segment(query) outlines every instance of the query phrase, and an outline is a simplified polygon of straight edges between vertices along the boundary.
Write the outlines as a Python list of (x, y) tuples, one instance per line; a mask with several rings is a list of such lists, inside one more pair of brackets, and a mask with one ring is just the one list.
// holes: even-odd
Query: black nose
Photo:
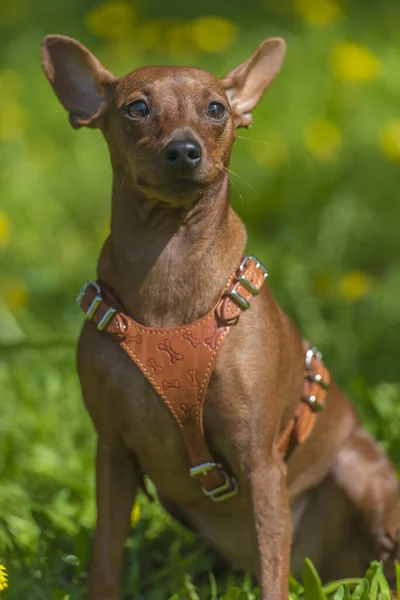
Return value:
[(172, 166), (180, 166), (192, 169), (196, 167), (201, 162), (202, 151), (200, 145), (194, 141), (182, 141), (176, 140), (171, 142), (165, 147), (164, 154), (166, 163)]

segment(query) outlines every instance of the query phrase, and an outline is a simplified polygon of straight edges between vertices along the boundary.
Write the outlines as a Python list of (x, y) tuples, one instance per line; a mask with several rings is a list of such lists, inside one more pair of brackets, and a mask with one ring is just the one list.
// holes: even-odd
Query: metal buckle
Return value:
[(227, 295), (230, 297), (240, 305), (240, 307), (246, 310), (250, 307), (250, 303), (241, 295), (234, 289), (233, 289), (229, 291)]
[(248, 261), (251, 260), (256, 264), (256, 268), (260, 268), (263, 272), (264, 280), (268, 277), (268, 270), (255, 256), (251, 255), (245, 257), (239, 266), (239, 271), (241, 272), (244, 270), (246, 266)]
[(323, 405), (319, 404), (315, 395), (312, 395), (308, 396), (302, 396), (301, 400), (307, 404), (314, 412), (319, 412), (323, 410)]
[(238, 277), (238, 281), (254, 296), (258, 295), (261, 291), (253, 285), (243, 274)]
[(219, 466), (217, 463), (213, 462), (207, 462), (200, 465), (193, 467), (189, 469), (190, 477), (195, 478), (201, 475), (205, 475), (211, 470), (214, 468), (218, 468)]
[(325, 390), (327, 390), (329, 389), (329, 385), (323, 380), (321, 375), (318, 373), (315, 375), (310, 374), (308, 377), (309, 381), (317, 383), (322, 388)]
[(207, 491), (204, 487), (202, 492), (214, 502), (221, 502), (230, 498), (236, 495), (238, 491), (238, 486), (235, 478), (230, 478), (226, 472), (221, 469), (220, 471), (223, 476), (226, 482), (221, 486), (210, 491)]
[(109, 308), (106, 312), (105, 314), (97, 325), (97, 329), (100, 331), (104, 330), (104, 329), (111, 319), (112, 317), (116, 312), (116, 310), (112, 308)]
[(306, 352), (305, 364), (307, 368), (311, 367), (312, 360), (314, 356), (317, 360), (322, 361), (322, 354), (318, 350), (316, 347), (309, 347), (309, 348)]
[(83, 286), (77, 298), (78, 305), (81, 307), (81, 301), (89, 286), (93, 286), (97, 293), (97, 295), (92, 302), (86, 312), (85, 310), (86, 319), (90, 320), (95, 313), (102, 300), (101, 294), (101, 290), (99, 286), (96, 282), (92, 281), (87, 281)]
[(225, 481), (223, 485), (218, 487), (213, 490), (209, 491), (203, 487), (203, 493), (214, 502), (220, 502), (228, 499), (236, 495), (238, 490), (237, 482), (235, 478), (230, 478), (228, 474), (223, 470), (220, 464), (213, 462), (207, 462), (195, 467), (193, 467), (189, 470), (191, 477), (195, 478), (201, 475), (205, 475), (214, 468), (218, 469), (224, 478)]

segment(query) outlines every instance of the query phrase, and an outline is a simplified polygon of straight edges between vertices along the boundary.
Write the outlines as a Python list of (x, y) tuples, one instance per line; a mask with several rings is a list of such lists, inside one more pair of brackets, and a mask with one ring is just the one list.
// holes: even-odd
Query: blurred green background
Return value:
[[(144, 64), (185, 64), (199, 66), (221, 76), (248, 57), (265, 37), (282, 35), (289, 47), (284, 67), (255, 114), (253, 129), (240, 131), (234, 148), (232, 202), (249, 229), (249, 248), (270, 268), (270, 288), (307, 337), (320, 347), (331, 371), (352, 397), (370, 430), (377, 436), (400, 467), (400, 198), (400, 6), (398, 0), (375, 2), (364, 0), (279, 0), (215, 1), (98, 0), (0, 0), (0, 500), (0, 560), (9, 571), (10, 587), (0, 594), (1, 598), (81, 598), (94, 520), (93, 489), (93, 429), (82, 406), (74, 364), (74, 348), (82, 318), (74, 300), (84, 280), (94, 276), (97, 257), (109, 227), (111, 176), (106, 147), (98, 130), (73, 131), (41, 70), (39, 52), (41, 38), (48, 33), (60, 33), (80, 39), (118, 76)], [(126, 570), (128, 598), (164, 599), (175, 591), (182, 598), (195, 598), (187, 572), (200, 582), (209, 568), (218, 568), (207, 553), (197, 554), (199, 544), (158, 510), (141, 499), (133, 520), (141, 519), (127, 549), (136, 567)]]

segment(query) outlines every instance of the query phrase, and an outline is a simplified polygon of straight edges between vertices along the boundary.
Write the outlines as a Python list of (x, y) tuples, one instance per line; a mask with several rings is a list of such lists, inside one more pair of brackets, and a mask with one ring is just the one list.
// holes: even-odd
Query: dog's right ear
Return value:
[(44, 38), (41, 51), (42, 63), (45, 73), (56, 94), (60, 101), (69, 113), (70, 124), (76, 129), (82, 126), (97, 127), (99, 118), (103, 113), (107, 105), (107, 90), (118, 79), (106, 69), (102, 65), (86, 48), (74, 39), (59, 35), (49, 35)]

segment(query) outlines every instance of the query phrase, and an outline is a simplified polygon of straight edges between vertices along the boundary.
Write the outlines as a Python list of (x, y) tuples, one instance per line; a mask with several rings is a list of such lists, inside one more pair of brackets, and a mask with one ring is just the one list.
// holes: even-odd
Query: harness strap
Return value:
[[(216, 502), (228, 499), (237, 493), (237, 481), (213, 458), (204, 435), (203, 422), (203, 405), (211, 374), (220, 348), (231, 327), (235, 325), (243, 312), (249, 308), (252, 300), (259, 292), (268, 274), (267, 270), (253, 255), (245, 258), (229, 279), (222, 295), (215, 308), (195, 322), (181, 327), (157, 329), (143, 326), (115, 307), (120, 305), (110, 290), (96, 282), (86, 282), (78, 297), (78, 303), (88, 319), (94, 323), (98, 330), (111, 334), (147, 378), (170, 412), (181, 433), (190, 466), (189, 472), (192, 477), (198, 479), (206, 495)], [(322, 384), (328, 380), (327, 369), (320, 374), (322, 363), (318, 352), (306, 345), (305, 381), (302, 402), (279, 438), (278, 445), (281, 452), (286, 455), (291, 442), (302, 443), (310, 434), (316, 418), (316, 410), (322, 408), (326, 392)]]
[(229, 279), (226, 287), (216, 307), (196, 322), (181, 327), (158, 329), (142, 326), (130, 317), (114, 308), (118, 303), (112, 294), (93, 281), (85, 284), (77, 300), (88, 319), (94, 322), (99, 330), (103, 330), (117, 338), (119, 344), (143, 373), (166, 405), (180, 430), (190, 465), (190, 475), (199, 480), (205, 494), (215, 501), (225, 500), (237, 493), (237, 483), (212, 456), (204, 435), (203, 422), (203, 408), (205, 395), (218, 352), (232, 325), (236, 324), (241, 313), (249, 308), (253, 297), (258, 294), (267, 276), (267, 270), (254, 256), (245, 258)]
[(303, 444), (309, 436), (315, 424), (318, 412), (323, 411), (326, 395), (329, 388), (330, 379), (330, 375), (328, 370), (322, 361), (322, 356), (320, 352), (307, 341), (303, 341), (303, 346), (305, 354), (304, 375), (303, 393), (301, 399), (292, 418), (281, 433), (278, 443), (278, 447), (281, 453), (287, 457), (297, 444)]

